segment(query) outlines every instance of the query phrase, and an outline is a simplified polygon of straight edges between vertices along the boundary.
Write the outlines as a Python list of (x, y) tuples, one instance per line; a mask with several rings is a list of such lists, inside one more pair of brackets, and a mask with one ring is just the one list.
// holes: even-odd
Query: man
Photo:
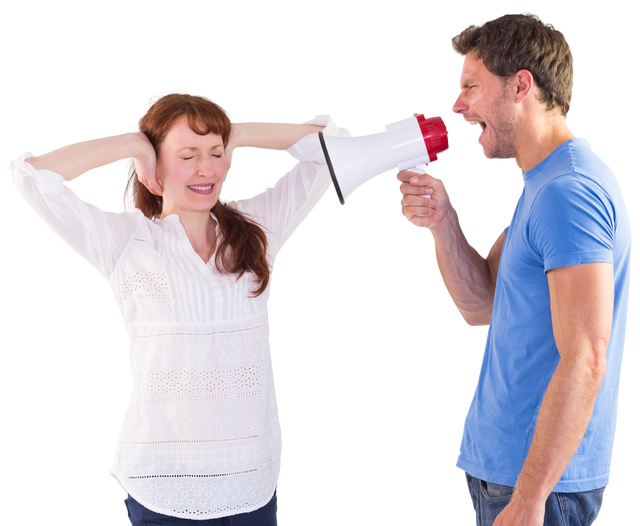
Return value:
[(465, 425), (458, 466), (465, 470), (479, 525), (591, 524), (597, 515), (608, 479), (616, 416), (617, 396), (627, 311), (631, 227), (615, 177), (584, 140), (575, 138), (565, 123), (572, 90), (572, 56), (563, 35), (531, 15), (508, 15), (478, 27), (471, 26), (453, 39), (454, 49), (465, 57), (461, 80), (461, 92), (452, 110), (482, 129), (479, 141), (487, 158), (514, 158), (523, 173), (524, 189), (508, 229), (501, 233), (485, 259), (467, 243), (442, 182), (428, 175), (400, 172), (403, 214), (416, 226), (427, 227), (433, 235), (439, 268), (448, 291), (463, 317), (470, 325), (490, 325), (479, 382)]

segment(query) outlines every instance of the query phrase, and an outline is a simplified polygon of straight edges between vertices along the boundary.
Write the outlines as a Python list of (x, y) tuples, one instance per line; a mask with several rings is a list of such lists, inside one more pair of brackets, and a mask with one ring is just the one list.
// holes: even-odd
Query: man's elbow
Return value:
[(609, 337), (604, 337), (596, 341), (589, 365), (589, 368), (595, 381), (601, 383), (607, 371), (607, 365), (606, 354), (609, 342)]
[(560, 361), (558, 365), (557, 371), (562, 371), (562, 376), (568, 381), (576, 385), (580, 385), (584, 393), (594, 397), (597, 395), (607, 370), (606, 350), (607, 352), (608, 339), (604, 338), (588, 342), (584, 341), (570, 352), (565, 348), (559, 347), (560, 357)]
[(485, 321), (475, 322), (477, 321), (470, 322), (463, 320), (462, 321), (462, 322), (467, 329), (486, 329), (489, 325), (489, 321)]
[(471, 326), (485, 326), (490, 324), (491, 318), (491, 312), (471, 312), (460, 310), (461, 315), (467, 324)]

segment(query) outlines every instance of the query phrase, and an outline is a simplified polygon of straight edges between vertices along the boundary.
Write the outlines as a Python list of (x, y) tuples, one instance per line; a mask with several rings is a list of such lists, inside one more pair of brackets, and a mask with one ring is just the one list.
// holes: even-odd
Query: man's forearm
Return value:
[(289, 121), (244, 120), (246, 121), (234, 121), (234, 126), (236, 126), (238, 133), (234, 139), (235, 147), (241, 150), (256, 150), (274, 152), (283, 152), (292, 146), (305, 136), (324, 130), (324, 126), (316, 126), (309, 124), (302, 124), (298, 122)]
[[(483, 258), (467, 241), (460, 227), (455, 210), (451, 209), (450, 214), (452, 216), (431, 229), (434, 238), (437, 262), (445, 285), (455, 304), (467, 323), (474, 325), (485, 325), (490, 322), (494, 296), (496, 276), (492, 270), (489, 259)], [(501, 250), (502, 243), (498, 246)]]
[(602, 365), (586, 360), (580, 363), (570, 363), (566, 360), (561, 360), (549, 384), (539, 411), (534, 437), (527, 457), (517, 482), (514, 498), (542, 505), (558, 482), (578, 447), (583, 437), (589, 423), (598, 391), (604, 376)]

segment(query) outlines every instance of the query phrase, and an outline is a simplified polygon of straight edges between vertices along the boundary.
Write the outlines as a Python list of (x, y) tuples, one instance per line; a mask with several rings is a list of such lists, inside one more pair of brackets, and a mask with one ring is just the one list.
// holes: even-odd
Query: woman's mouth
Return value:
[(214, 185), (215, 184), (211, 184), (207, 185), (188, 185), (188, 188), (192, 191), (196, 193), (204, 195), (208, 195), (212, 193)]

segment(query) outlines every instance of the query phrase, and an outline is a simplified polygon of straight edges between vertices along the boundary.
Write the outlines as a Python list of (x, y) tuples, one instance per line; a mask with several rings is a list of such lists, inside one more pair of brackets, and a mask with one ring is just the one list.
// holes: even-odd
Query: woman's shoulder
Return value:
[(132, 238), (138, 236), (148, 237), (152, 235), (155, 227), (153, 221), (144, 216), (140, 209), (136, 208), (120, 212), (104, 212), (105, 217), (106, 215), (108, 227), (111, 232), (111, 234), (125, 243)]

